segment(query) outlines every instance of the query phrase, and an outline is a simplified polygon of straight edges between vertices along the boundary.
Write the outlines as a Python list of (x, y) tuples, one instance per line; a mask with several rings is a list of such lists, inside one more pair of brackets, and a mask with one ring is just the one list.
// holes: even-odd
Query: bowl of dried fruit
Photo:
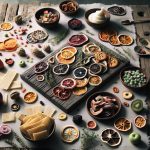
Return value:
[(39, 9), (35, 14), (35, 19), (37, 23), (41, 26), (46, 28), (50, 28), (55, 27), (58, 23), (60, 19), (60, 14), (56, 9), (50, 8), (41, 8), (43, 9)]
[(114, 118), (120, 111), (121, 109), (121, 102), (119, 98), (112, 94), (108, 92), (97, 92), (95, 93), (88, 98), (87, 103), (87, 110), (90, 115), (94, 118), (100, 120), (106, 120)]
[(131, 67), (133, 66), (125, 68), (121, 71), (120, 76), (120, 78), (122, 82), (122, 84), (126, 87), (131, 89), (136, 90), (142, 89), (146, 87), (148, 83), (148, 80), (145, 74), (142, 69), (137, 67)]
[(63, 13), (67, 15), (73, 15), (77, 12), (79, 8), (79, 3), (78, 5), (77, 1), (71, 0), (66, 0), (62, 2), (61, 2), (59, 6), (59, 7), (62, 12)]

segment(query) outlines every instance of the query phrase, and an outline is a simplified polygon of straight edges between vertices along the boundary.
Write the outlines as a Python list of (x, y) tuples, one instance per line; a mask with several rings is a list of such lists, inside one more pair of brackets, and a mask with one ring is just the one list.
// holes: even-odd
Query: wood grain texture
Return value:
[(15, 4), (8, 4), (7, 13), (6, 11), (5, 21), (13, 21), (14, 18), (17, 14), (18, 9), (19, 5), (18, 3), (13, 3)]
[(0, 23), (4, 21), (5, 19), (5, 17), (7, 9), (8, 4), (6, 3), (0, 3)]

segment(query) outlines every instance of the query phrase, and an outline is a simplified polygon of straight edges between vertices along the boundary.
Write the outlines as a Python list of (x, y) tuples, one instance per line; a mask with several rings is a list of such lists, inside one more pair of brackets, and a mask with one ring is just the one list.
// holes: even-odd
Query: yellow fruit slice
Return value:
[(68, 50), (65, 50), (61, 51), (61, 57), (65, 59), (71, 59), (74, 55), (74, 53)]
[(76, 79), (76, 87), (80, 88), (86, 86), (88, 83), (88, 79), (86, 78), (82, 79), (81, 80), (79, 79), (80, 80)]
[(83, 87), (77, 88), (77, 87), (73, 89), (73, 93), (74, 95), (79, 96), (85, 94), (87, 91), (87, 87)]

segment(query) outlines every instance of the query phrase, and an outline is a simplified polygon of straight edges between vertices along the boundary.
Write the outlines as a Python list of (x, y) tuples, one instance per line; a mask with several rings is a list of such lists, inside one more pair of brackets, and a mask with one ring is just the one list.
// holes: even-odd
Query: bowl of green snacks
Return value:
[(148, 80), (145, 74), (141, 68), (135, 67), (128, 67), (126, 68), (125, 68), (121, 71), (120, 76), (122, 82), (124, 86), (127, 86), (125, 87), (130, 88), (134, 90), (141, 89), (147, 86), (148, 82)]

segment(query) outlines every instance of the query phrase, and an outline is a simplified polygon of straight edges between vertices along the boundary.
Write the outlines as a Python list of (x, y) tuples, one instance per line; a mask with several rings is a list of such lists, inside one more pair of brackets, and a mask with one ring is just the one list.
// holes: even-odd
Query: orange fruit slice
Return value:
[(113, 57), (110, 56), (108, 60), (108, 64), (109, 68), (114, 68), (118, 66), (119, 62), (117, 58)]
[(105, 60), (107, 58), (107, 54), (105, 52), (99, 51), (101, 52), (96, 52), (94, 55), (94, 57), (97, 63), (98, 62)]
[(109, 41), (111, 45), (116, 45), (114, 46), (119, 45), (120, 45), (120, 43), (117, 35), (113, 35), (109, 37)]
[(85, 94), (87, 91), (87, 87), (79, 87), (81, 88), (77, 87), (73, 89), (73, 94), (77, 96), (79, 96)]
[(0, 51), (4, 51), (5, 49), (4, 43), (2, 42), (0, 42)]
[(5, 49), (8, 50), (13, 51), (17, 49), (17, 43), (16, 39), (12, 38), (10, 38), (4, 41), (4, 43)]
[(75, 60), (75, 56), (71, 57), (73, 58), (67, 59), (62, 58), (61, 53), (62, 52), (56, 54), (56, 61), (57, 59), (58, 63), (63, 64), (68, 64), (68, 65), (73, 63)]
[(74, 55), (75, 54), (71, 51), (67, 50), (63, 50), (62, 52), (61, 50), (61, 57), (65, 59), (71, 59)]
[(70, 51), (75, 55), (77, 53), (77, 49), (75, 47), (71, 46), (67, 46), (62, 49), (60, 50), (62, 51), (66, 50)]
[(86, 78), (82, 79), (76, 79), (76, 87), (80, 88), (86, 86), (88, 83), (88, 79)]
[(8, 22), (5, 22), (0, 25), (0, 29), (6, 31), (11, 30), (13, 28), (12, 24)]
[(120, 35), (118, 38), (121, 44), (124, 45), (131, 45), (133, 42), (133, 38), (131, 36), (127, 35)]
[(25, 94), (24, 97), (24, 102), (28, 103), (31, 104), (29, 103), (34, 103), (37, 99), (37, 94), (33, 92), (29, 92)]

